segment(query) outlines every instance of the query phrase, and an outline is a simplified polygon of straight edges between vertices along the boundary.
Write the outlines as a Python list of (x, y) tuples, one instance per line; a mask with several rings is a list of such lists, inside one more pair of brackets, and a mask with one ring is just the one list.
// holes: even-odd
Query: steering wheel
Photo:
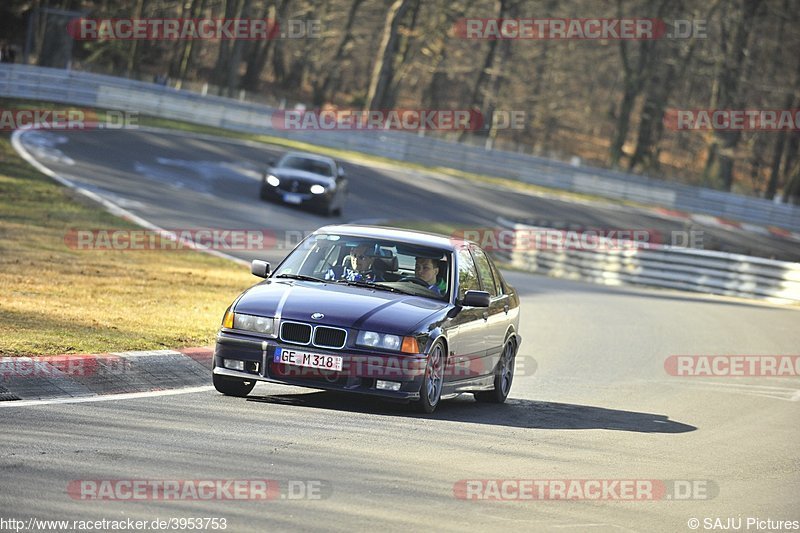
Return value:
[(406, 277), (402, 277), (399, 281), (409, 281), (418, 285), (420, 285), (426, 288), (426, 290), (429, 286), (429, 284), (425, 281), (419, 278), (412, 276), (404, 276)]

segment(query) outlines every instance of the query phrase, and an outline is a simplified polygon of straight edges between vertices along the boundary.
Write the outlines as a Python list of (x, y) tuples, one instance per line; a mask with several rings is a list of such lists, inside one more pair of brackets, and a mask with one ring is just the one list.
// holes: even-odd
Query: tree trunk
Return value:
[[(301, 40), (301, 50), (297, 51), (296, 48), (290, 62), (291, 66), (287, 77), (283, 84), (286, 88), (304, 88), (310, 72), (313, 73), (318, 69), (313, 68), (317, 63), (316, 59), (319, 54), (320, 47), (316, 38), (311, 38), (307, 37)], [(329, 0), (314, 0), (308, 5), (307, 10), (300, 18), (305, 19), (312, 14), (321, 20), (325, 20), (329, 4)]]
[[(507, 40), (493, 39), (488, 41), (488, 49), (484, 58), (482, 66), (474, 83), (470, 98), (469, 107), (474, 108), (479, 108), (483, 105), (487, 91), (486, 88), (493, 74), (497, 51), (500, 42), (508, 42)], [(508, 6), (507, 0), (496, 0), (495, 5), (495, 13), (496, 17), (501, 19), (506, 17)]]
[[(628, 171), (634, 171), (638, 165), (644, 171), (655, 171), (658, 167), (658, 160), (656, 146), (660, 142), (663, 132), (663, 121), (668, 102), (675, 88), (677, 81), (683, 80), (699, 41), (694, 35), (684, 48), (683, 53), (675, 49), (675, 61), (666, 58), (673, 53), (671, 49), (667, 49), (666, 53), (654, 58), (653, 74), (647, 82), (647, 88), (638, 130), (636, 146), (634, 153), (629, 162)], [(696, 13), (698, 19), (709, 20), (720, 5), (720, 0), (716, 0), (705, 14)]]
[[(623, 69), (623, 97), (616, 115), (615, 133), (610, 148), (610, 163), (612, 167), (618, 167), (624, 153), (623, 148), (629, 132), (631, 115), (637, 98), (641, 92), (653, 66), (653, 56), (657, 54), (658, 47), (663, 47), (663, 43), (652, 40), (644, 40), (638, 41), (638, 58), (634, 67), (629, 56), (628, 40), (620, 39), (619, 44), (620, 57)], [(657, 16), (661, 17), (670, 0), (660, 0), (657, 11)], [(619, 18), (623, 18), (622, 1), (618, 0), (617, 7)], [(650, 2), (651, 8), (655, 2)]]
[[(212, 77), (212, 82), (219, 87), (219, 94), (223, 94), (223, 90), (228, 84), (228, 78), (230, 71), (230, 65), (232, 49), (231, 40), (225, 39), (220, 39), (217, 58)], [(244, 0), (224, 0), (224, 18), (228, 19), (239, 18), (241, 13)]]
[[(237, 39), (234, 40), (229, 61), (228, 60), (226, 79), (226, 93), (228, 97), (236, 97), (236, 88), (239, 86), (239, 75), (242, 59), (242, 55), (245, 41)], [(238, 18), (249, 18), (251, 0), (242, 0), (237, 17)]]
[(785, 153), (783, 164), (785, 184), (783, 190), (783, 202), (786, 203), (800, 204), (800, 132), (795, 130), (789, 133)]
[(398, 32), (401, 20), (410, 6), (413, 0), (395, 0), (387, 12), (381, 43), (378, 49), (365, 104), (365, 109), (379, 109), (384, 107), (389, 88), (394, 83), (394, 62), (397, 51)]
[[(178, 69), (175, 75), (177, 79), (175, 88), (180, 89), (186, 77), (191, 64), (194, 50), (194, 42), (193, 38), (188, 40), (184, 41)], [(192, 0), (191, 8), (190, 9), (191, 17), (195, 19), (199, 17), (205, 6), (205, 0)]]
[[(126, 76), (129, 77), (131, 76), (137, 63), (139, 47), (139, 42), (136, 38), (131, 41), (126, 64)], [(136, 0), (133, 17), (137, 19), (141, 19), (145, 8), (145, 0)]]
[[(287, 72), (285, 55), (284, 50), (284, 41), (281, 37), (277, 38), (272, 47), (272, 69), (275, 82), (279, 84), (283, 84), (285, 80)], [(277, 9), (277, 20), (279, 24), (286, 23), (289, 5), (291, 0), (282, 0)]]
[[(780, 167), (788, 137), (788, 132), (785, 130), (781, 130), (778, 135), (775, 141), (771, 164), (769, 181), (765, 193), (765, 198), (772, 200), (776, 194), (780, 177)], [(793, 107), (794, 97), (793, 93), (787, 93), (785, 101), (784, 109), (790, 109)]]
[(408, 61), (412, 45), (412, 39), (416, 30), (421, 0), (413, 0), (411, 8), (410, 20), (403, 24), (403, 31), (399, 37), (397, 43), (397, 52), (394, 57), (394, 62), (393, 69), (395, 73), (393, 79), (393, 83), (387, 86), (387, 88), (384, 99), (384, 107), (389, 108), (395, 107), (396, 103), (398, 90), (402, 81), (413, 65)]
[[(527, 106), (529, 117), (525, 127), (525, 133), (531, 140), (534, 152), (543, 147), (542, 142), (543, 137), (539, 134), (543, 129), (547, 112), (545, 106), (540, 106), (543, 92), (545, 74), (546, 74), (550, 59), (550, 40), (546, 39), (541, 42), (539, 55), (537, 56), (534, 70), (533, 81), (528, 98)], [(550, 0), (545, 8), (545, 12), (551, 12), (557, 7), (557, 0)]]
[[(754, 19), (762, 0), (741, 0), (741, 5), (736, 19), (732, 38), (728, 41), (723, 30), (721, 43), (723, 47), (724, 59), (724, 65), (720, 72), (719, 94), (718, 105), (723, 109), (737, 108), (740, 101), (739, 91), (742, 67), (747, 53), (747, 48), (751, 31), (754, 25)], [(736, 148), (741, 136), (741, 130), (732, 131), (716, 131), (715, 136), (719, 146), (718, 155), (717, 180), (725, 191), (731, 190), (733, 182), (733, 172)]]
[(355, 22), (358, 9), (365, 0), (353, 0), (350, 5), (346, 22), (340, 39), (337, 45), (333, 56), (327, 65), (324, 76), (313, 86), (313, 104), (318, 107), (327, 101), (331, 101), (336, 88), (341, 78), (341, 66), (345, 57), (345, 53), (353, 39), (353, 34), (352, 30)]
[[(266, 65), (267, 60), (275, 38), (280, 36), (275, 35), (263, 41), (256, 41), (252, 43), (252, 47), (248, 56), (245, 74), (243, 75), (240, 86), (243, 89), (250, 91), (257, 91), (259, 88), (261, 75)], [(261, 18), (269, 20), (272, 25), (276, 24), (277, 11), (272, 3), (265, 3)], [(282, 0), (285, 4), (288, 0)]]
[(617, 111), (616, 116), (615, 134), (611, 145), (610, 154), (610, 163), (612, 167), (617, 167), (623, 155), (623, 147), (628, 134), (630, 123), (630, 117), (634, 106), (635, 100), (640, 91), (639, 86), (635, 79), (626, 75), (626, 80), (624, 84), (624, 89), (623, 98)]
[[(485, 124), (482, 129), (486, 132), (485, 149), (493, 149), (496, 138), (498, 134), (497, 123), (494, 119), (494, 116), (497, 106), (498, 99), (505, 81), (506, 77), (500, 74), (504, 71), (505, 66), (510, 64), (512, 53), (511, 40), (503, 40), (500, 45), (500, 58), (499, 62), (492, 70), (488, 89), (481, 107)], [(504, 5), (503, 9), (504, 15), (513, 18), (518, 16), (517, 8), (518, 4), (515, 3), (510, 6)], [(505, 0), (500, 1), (505, 4)]]

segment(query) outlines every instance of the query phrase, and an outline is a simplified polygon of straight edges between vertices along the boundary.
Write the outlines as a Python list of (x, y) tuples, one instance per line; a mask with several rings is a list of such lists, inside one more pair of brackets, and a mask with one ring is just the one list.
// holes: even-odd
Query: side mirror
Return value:
[(256, 276), (263, 278), (267, 278), (270, 273), (270, 263), (265, 261), (257, 260), (253, 260), (251, 264), (251, 273)]
[(467, 290), (461, 304), (462, 306), (469, 307), (489, 307), (490, 303), (490, 294), (485, 291)]
[(338, 167), (338, 177), (342, 178), (345, 177), (345, 172), (343, 167), (339, 166)]

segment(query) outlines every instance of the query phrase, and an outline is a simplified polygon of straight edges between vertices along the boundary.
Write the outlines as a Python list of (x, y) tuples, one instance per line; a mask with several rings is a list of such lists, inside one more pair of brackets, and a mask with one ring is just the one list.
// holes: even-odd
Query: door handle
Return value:
[(483, 316), (482, 314), (484, 320), (488, 320), (489, 315), (488, 311), (483, 312)]
[(506, 315), (507, 313), (508, 315), (509, 309), (509, 305), (507, 304), (505, 304), (503, 308)]

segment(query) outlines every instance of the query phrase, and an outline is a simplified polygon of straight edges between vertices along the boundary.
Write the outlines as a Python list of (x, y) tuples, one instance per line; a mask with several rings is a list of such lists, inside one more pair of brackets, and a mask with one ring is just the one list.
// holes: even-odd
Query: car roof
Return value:
[(349, 224), (342, 224), (338, 225), (331, 225), (320, 228), (313, 234), (336, 234), (380, 240), (392, 240), (414, 245), (427, 246), (454, 251), (463, 243), (474, 244), (473, 242), (440, 234), (392, 227)]
[(283, 158), (288, 157), (296, 157), (305, 159), (309, 159), (323, 162), (331, 164), (335, 162), (333, 158), (330, 157), (312, 153), (291, 151), (284, 154)]

